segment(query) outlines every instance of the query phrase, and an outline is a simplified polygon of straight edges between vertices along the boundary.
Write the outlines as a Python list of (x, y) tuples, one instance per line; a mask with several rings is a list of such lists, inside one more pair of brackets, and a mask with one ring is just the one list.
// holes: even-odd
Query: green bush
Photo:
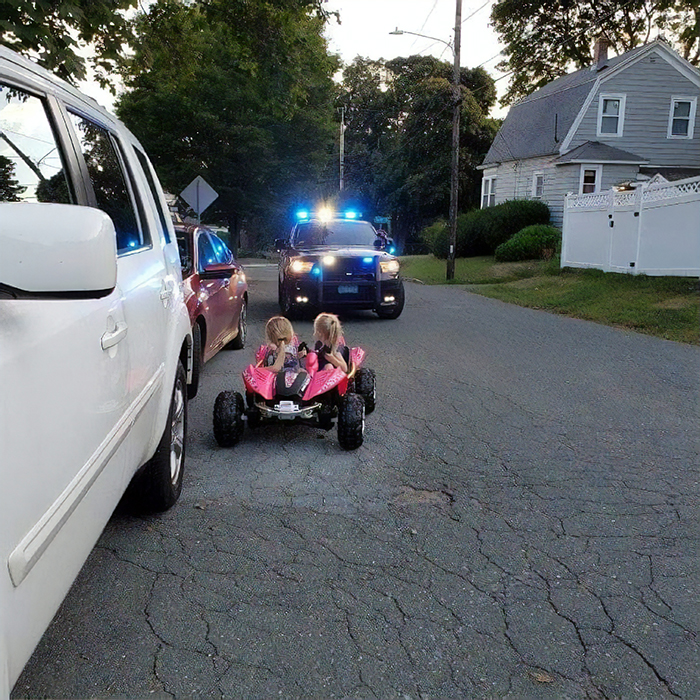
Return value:
[[(537, 200), (510, 200), (493, 207), (472, 210), (457, 217), (457, 236), (456, 257), (470, 257), (493, 254), (496, 248), (525, 227), (535, 224), (545, 224), (549, 222), (550, 214), (548, 206)], [(444, 259), (448, 257), (450, 238), (449, 223), (443, 220), (439, 220), (422, 231), (421, 237), (430, 252), (438, 258)]]
[(440, 259), (445, 259), (448, 257), (450, 232), (448, 223), (445, 220), (439, 219), (422, 231), (420, 237), (430, 252), (436, 257)]
[(475, 209), (459, 216), (457, 220), (457, 257), (472, 257), (491, 253), (485, 241), (485, 237), (490, 225), (491, 215), (491, 209)]
[(545, 203), (538, 200), (510, 200), (482, 211), (489, 211), (489, 216), (483, 236), (486, 249), (488, 253), (494, 253), (497, 247), (526, 227), (536, 224), (549, 224), (550, 214), (549, 208)]
[(497, 262), (509, 262), (552, 257), (561, 246), (561, 233), (557, 228), (547, 225), (538, 224), (525, 227), (509, 239), (497, 247), (494, 254)]

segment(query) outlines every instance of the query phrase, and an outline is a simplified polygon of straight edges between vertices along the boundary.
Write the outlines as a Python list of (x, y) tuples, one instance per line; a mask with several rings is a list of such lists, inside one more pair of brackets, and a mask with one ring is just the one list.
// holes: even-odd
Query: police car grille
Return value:
[(338, 258), (333, 266), (328, 266), (324, 268), (324, 281), (345, 282), (358, 280), (373, 281), (375, 277), (373, 264), (363, 262), (362, 258)]

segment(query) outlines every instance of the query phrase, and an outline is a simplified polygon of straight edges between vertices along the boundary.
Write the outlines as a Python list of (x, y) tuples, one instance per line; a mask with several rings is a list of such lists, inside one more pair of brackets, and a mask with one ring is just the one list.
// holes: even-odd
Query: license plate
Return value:
[(338, 285), (338, 294), (358, 294), (358, 285), (354, 284), (346, 284), (344, 285)]

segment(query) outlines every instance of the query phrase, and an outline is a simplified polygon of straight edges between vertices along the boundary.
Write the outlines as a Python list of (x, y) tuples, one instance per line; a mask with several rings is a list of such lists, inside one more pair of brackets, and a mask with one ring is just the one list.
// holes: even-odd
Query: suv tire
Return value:
[(195, 322), (192, 331), (193, 342), (192, 345), (192, 381), (187, 387), (187, 395), (188, 399), (194, 399), (198, 392), (200, 376), (203, 361), (201, 328), (199, 324)]
[(180, 494), (182, 487), (185, 452), (185, 438), (187, 426), (187, 388), (185, 371), (181, 363), (178, 363), (168, 416), (164, 432), (153, 456), (134, 477), (127, 492), (126, 498), (136, 512), (162, 512), (174, 505)]

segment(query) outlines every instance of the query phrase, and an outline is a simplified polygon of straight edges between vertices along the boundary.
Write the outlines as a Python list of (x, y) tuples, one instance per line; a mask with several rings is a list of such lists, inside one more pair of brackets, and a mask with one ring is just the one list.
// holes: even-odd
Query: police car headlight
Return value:
[(395, 259), (385, 261), (380, 261), (380, 268), (382, 273), (398, 273), (400, 266), (399, 261)]
[(307, 261), (296, 259), (292, 261), (290, 268), (293, 273), (301, 274), (302, 273), (308, 273), (312, 270), (314, 263), (313, 261)]

